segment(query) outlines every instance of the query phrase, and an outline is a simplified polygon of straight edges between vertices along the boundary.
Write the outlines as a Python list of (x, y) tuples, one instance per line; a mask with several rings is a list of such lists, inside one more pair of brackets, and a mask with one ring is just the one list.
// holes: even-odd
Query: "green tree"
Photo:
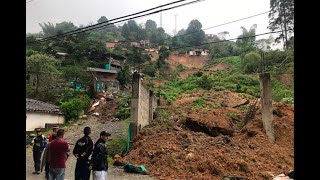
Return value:
[(150, 32), (154, 32), (157, 28), (157, 25), (155, 21), (151, 20), (147, 20), (145, 24), (145, 29)]
[(255, 52), (249, 52), (251, 53), (247, 53), (241, 60), (242, 70), (243, 68), (244, 73), (254, 73), (259, 72), (261, 65), (261, 56)]
[[(186, 33), (189, 35), (186, 35), (185, 39), (188, 44), (188, 45), (192, 45), (195, 46), (200, 44), (204, 42), (205, 38), (205, 32), (201, 29), (202, 27), (202, 25), (200, 21), (198, 20), (192, 20), (189, 24), (187, 30), (186, 28)], [(190, 33), (192, 34), (189, 34)]]
[(58, 74), (59, 72), (56, 67), (59, 63), (59, 61), (55, 59), (51, 56), (44, 54), (35, 53), (31, 55), (26, 57), (26, 70), (29, 75), (32, 74), (34, 75), (35, 79), (34, 83), (36, 87), (35, 90), (35, 95), (37, 95), (39, 91), (39, 87), (42, 85), (46, 86), (51, 81), (47, 81), (52, 77), (53, 74)]
[(158, 69), (163, 68), (165, 64), (165, 60), (169, 57), (170, 53), (170, 52), (167, 48), (162, 46), (160, 49), (159, 53), (159, 57), (157, 61), (157, 65)]
[(105, 16), (101, 16), (97, 21), (98, 23), (107, 22), (108, 20)]
[(46, 23), (42, 23), (44, 24), (39, 23), (39, 24), (42, 29), (42, 31), (45, 37), (53, 36), (59, 34), (71, 31), (77, 29), (77, 25), (76, 27), (72, 22), (67, 22), (63, 21), (65, 22), (58, 23), (57, 22), (55, 26), (53, 23), (48, 22), (48, 24)]
[(288, 49), (288, 44), (289, 34), (294, 32), (294, 1), (292, 0), (270, 0), (270, 7), (271, 9), (269, 15), (270, 20), (269, 21), (269, 26), (268, 28), (273, 31), (280, 30), (281, 30), (281, 32), (277, 38), (275, 40), (276, 43), (280, 43), (281, 38), (284, 43), (284, 49)]
[(119, 72), (117, 76), (117, 80), (118, 80), (121, 86), (122, 86), (131, 82), (131, 77), (129, 69), (129, 66), (126, 64), (123, 69)]

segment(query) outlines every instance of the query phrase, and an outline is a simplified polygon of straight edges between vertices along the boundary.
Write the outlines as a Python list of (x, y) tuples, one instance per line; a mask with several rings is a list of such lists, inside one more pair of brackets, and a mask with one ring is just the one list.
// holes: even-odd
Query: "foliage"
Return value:
[(290, 98), (283, 98), (282, 101), (287, 104), (294, 104), (294, 98), (292, 97), (288, 97)]
[(119, 72), (117, 76), (117, 80), (119, 81), (120, 85), (125, 85), (129, 83), (130, 83), (131, 79), (130, 71), (129, 70), (129, 66), (127, 65), (125, 65), (123, 69)]
[(205, 38), (205, 32), (201, 29), (202, 27), (202, 25), (200, 21), (196, 19), (190, 22), (187, 29), (186, 30), (186, 34), (188, 34), (185, 38), (185, 42), (189, 45), (195, 46), (200, 44), (204, 42)]
[(63, 21), (65, 22), (58, 23), (57, 22), (55, 26), (53, 23), (48, 22), (48, 25), (47, 23), (39, 24), (42, 29), (42, 33), (43, 32), (45, 37), (53, 36), (56, 35), (71, 31), (76, 29), (79, 27), (75, 26), (72, 22), (67, 22)]
[(259, 72), (260, 69), (261, 71), (261, 56), (258, 54), (254, 52), (249, 52), (251, 53), (246, 54), (242, 60), (241, 62), (242, 66), (242, 69), (244, 73), (254, 73)]
[(196, 108), (202, 108), (207, 102), (208, 101), (202, 98), (198, 98), (194, 101), (195, 107)]
[(198, 86), (203, 89), (206, 90), (210, 90), (212, 88), (213, 84), (213, 80), (211, 79), (206, 75), (202, 76), (198, 82)]
[(180, 63), (178, 63), (177, 67), (177, 71), (180, 72), (184, 71), (185, 70), (184, 66)]
[(159, 53), (159, 57), (157, 61), (157, 65), (158, 69), (163, 68), (165, 65), (165, 60), (169, 57), (170, 53), (167, 48), (162, 46), (160, 49)]
[(157, 63), (155, 62), (150, 62), (150, 63), (143, 65), (142, 70), (143, 73), (151, 77), (155, 77), (156, 73), (158, 69), (157, 67)]
[(270, 20), (269, 21), (269, 27), (268, 27), (271, 31), (275, 31), (280, 30), (282, 31), (279, 35), (275, 40), (276, 43), (280, 43), (281, 38), (284, 43), (284, 48), (287, 49), (290, 44), (289, 45), (288, 41), (289, 34), (290, 34), (294, 32), (294, 1), (292, 0), (270, 0), (270, 7), (271, 9), (269, 15)]
[(35, 89), (35, 94), (37, 94), (41, 88), (47, 88), (51, 85), (48, 82), (54, 83), (55, 80), (58, 80), (57, 75), (58, 77), (60, 73), (57, 68), (57, 67), (60, 63), (61, 62), (57, 60), (51, 56), (45, 54), (37, 53), (32, 53), (31, 55), (26, 57), (26, 65), (27, 77), (29, 77), (32, 75), (34, 75), (33, 81), (32, 81), (36, 88)]
[(107, 143), (108, 155), (112, 157), (112, 158), (117, 154), (121, 156), (123, 151), (126, 149), (127, 143), (127, 139), (118, 137), (114, 137), (116, 138), (113, 138), (109, 141)]
[(118, 110), (117, 111), (115, 115), (117, 119), (118, 117), (121, 121), (122, 120), (129, 118), (131, 114), (131, 108), (122, 108)]
[(61, 111), (63, 112), (66, 118), (66, 121), (75, 120), (77, 120), (79, 117), (82, 110), (83, 110), (81, 105), (83, 104), (79, 98), (74, 98), (70, 100), (62, 103), (60, 106)]
[(273, 76), (271, 76), (272, 94), (272, 99), (274, 99), (276, 101), (280, 101), (286, 98), (285, 101), (290, 102), (291, 97), (293, 101), (294, 96), (294, 92), (293, 88), (291, 88), (283, 84), (279, 81)]

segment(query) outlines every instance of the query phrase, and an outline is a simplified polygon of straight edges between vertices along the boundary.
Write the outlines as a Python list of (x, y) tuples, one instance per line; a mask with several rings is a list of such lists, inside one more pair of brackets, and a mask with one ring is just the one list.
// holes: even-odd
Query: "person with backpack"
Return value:
[(75, 171), (75, 180), (89, 180), (90, 178), (89, 162), (89, 158), (92, 153), (93, 149), (93, 142), (90, 137), (89, 135), (91, 134), (91, 128), (89, 127), (85, 127), (84, 130), (84, 136), (77, 141), (74, 148), (73, 153), (74, 155), (77, 159)]

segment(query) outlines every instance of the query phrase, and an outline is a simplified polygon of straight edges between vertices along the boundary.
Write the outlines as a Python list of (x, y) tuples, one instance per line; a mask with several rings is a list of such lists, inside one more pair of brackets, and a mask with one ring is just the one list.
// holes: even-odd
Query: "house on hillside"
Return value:
[(195, 49), (193, 50), (188, 52), (188, 55), (191, 56), (196, 56), (194, 55), (199, 56), (208, 56), (209, 54), (209, 50), (199, 49)]
[(140, 40), (140, 45), (143, 47), (149, 47), (150, 45), (150, 40)]
[(26, 98), (26, 132), (32, 132), (37, 128), (46, 129), (50, 128), (54, 125), (63, 124), (65, 123), (65, 117), (61, 111), (60, 111), (59, 107), (51, 104), (36, 100), (32, 99)]
[(87, 70), (92, 72), (94, 85), (94, 93), (97, 94), (103, 92), (112, 91), (110, 92), (118, 91), (119, 89), (119, 81), (115, 78), (117, 78), (117, 70), (112, 70), (111, 71), (109, 63), (108, 65), (107, 63), (105, 69), (99, 68), (88, 67)]

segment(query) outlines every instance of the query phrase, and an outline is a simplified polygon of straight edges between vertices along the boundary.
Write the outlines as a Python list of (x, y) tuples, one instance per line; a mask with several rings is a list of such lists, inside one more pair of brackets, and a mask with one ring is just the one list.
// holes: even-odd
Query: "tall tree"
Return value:
[(151, 20), (147, 20), (145, 24), (145, 29), (150, 32), (152, 32), (156, 30), (157, 29), (157, 25), (155, 21)]
[(45, 37), (57, 35), (57, 34), (62, 33), (68, 32), (74, 30), (78, 28), (79, 27), (75, 26), (72, 22), (67, 22), (63, 21), (65, 22), (58, 23), (57, 22), (55, 26), (53, 23), (48, 22), (48, 24), (46, 23), (42, 23), (44, 24), (39, 23), (39, 24), (42, 29), (42, 31)]
[(195, 46), (201, 44), (205, 39), (205, 32), (201, 29), (202, 27), (202, 25), (200, 21), (198, 20), (192, 20), (189, 24), (187, 29), (186, 30), (186, 34), (188, 34), (190, 35), (186, 35), (185, 39), (188, 44), (190, 45), (194, 45)]
[(280, 34), (275, 40), (276, 43), (280, 43), (281, 38), (284, 44), (284, 48), (287, 49), (288, 47), (288, 42), (289, 34), (294, 32), (294, 1), (292, 0), (270, 0), (270, 7), (271, 9), (269, 15), (270, 20), (269, 21), (269, 26), (268, 28), (273, 31), (280, 30), (281, 32)]
[(59, 72), (56, 67), (56, 65), (60, 62), (51, 56), (46, 55), (44, 54), (34, 53), (29, 56), (26, 57), (26, 70), (28, 75), (33, 74), (34, 76), (34, 84), (36, 87), (35, 93), (37, 94), (41, 85), (43, 85), (47, 86), (49, 81), (50, 83), (52, 79), (53, 78), (51, 78), (53, 74), (58, 74)]

